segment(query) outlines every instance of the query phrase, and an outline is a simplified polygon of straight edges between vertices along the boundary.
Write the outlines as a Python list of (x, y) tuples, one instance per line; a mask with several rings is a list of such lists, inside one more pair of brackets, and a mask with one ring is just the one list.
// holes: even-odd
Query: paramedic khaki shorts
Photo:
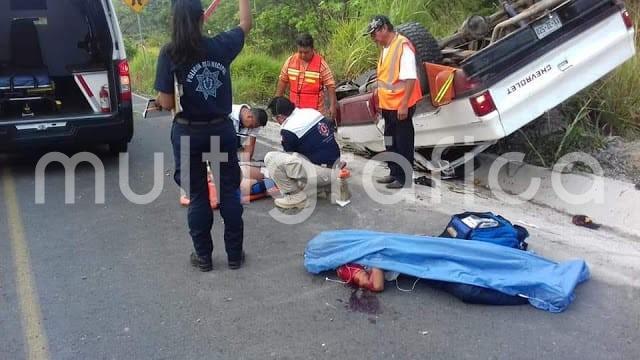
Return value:
[(314, 169), (317, 181), (317, 186), (326, 186), (331, 184), (333, 168), (329, 167), (323, 167), (314, 164), (298, 153), (287, 153), (274, 151), (266, 154), (264, 160), (266, 166), (270, 177), (276, 184), (282, 193), (291, 194), (301, 191), (308, 178), (306, 169)]

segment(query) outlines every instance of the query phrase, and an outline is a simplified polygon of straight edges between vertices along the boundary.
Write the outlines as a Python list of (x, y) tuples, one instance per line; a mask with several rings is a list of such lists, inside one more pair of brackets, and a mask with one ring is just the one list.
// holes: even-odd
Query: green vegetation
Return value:
[(275, 92), (275, 86), (285, 57), (275, 58), (263, 53), (260, 53), (249, 47), (236, 59), (232, 65), (232, 82), (234, 90), (234, 101), (262, 104), (266, 104)]
[(153, 89), (155, 78), (156, 63), (159, 52), (159, 47), (154, 47), (140, 46), (136, 48), (134, 57), (129, 56), (129, 61), (131, 72), (131, 77), (132, 85), (135, 91), (142, 94), (149, 95), (154, 93)]
[[(494, 8), (491, 0), (477, 0), (468, 2), (441, 0), (383, 0), (374, 2), (367, 0), (252, 0), (255, 27), (247, 41), (247, 46), (232, 68), (236, 100), (257, 102), (269, 97), (275, 90), (275, 84), (282, 62), (295, 48), (294, 41), (299, 32), (309, 32), (314, 36), (318, 50), (326, 56), (338, 80), (353, 77), (375, 66), (378, 51), (369, 38), (360, 36), (369, 18), (376, 14), (388, 14), (394, 22), (398, 24), (409, 21), (418, 21), (424, 24), (437, 36), (443, 36), (455, 30), (470, 13), (490, 13)], [(122, 28), (128, 44), (137, 44), (138, 49), (134, 45), (127, 46), (132, 62), (132, 71), (144, 73), (133, 84), (136, 90), (145, 93), (152, 92), (152, 81), (147, 81), (148, 68), (142, 69), (136, 65), (149, 65), (148, 60), (138, 62), (138, 57), (143, 56), (140, 49), (142, 43), (149, 48), (155, 48), (165, 43), (169, 37), (169, 0), (153, 0), (140, 16), (143, 31), (142, 38), (138, 31), (137, 17), (121, 3), (116, 4)], [(205, 24), (205, 31), (213, 34), (237, 25), (237, 3), (233, 1), (222, 1), (213, 17)]]

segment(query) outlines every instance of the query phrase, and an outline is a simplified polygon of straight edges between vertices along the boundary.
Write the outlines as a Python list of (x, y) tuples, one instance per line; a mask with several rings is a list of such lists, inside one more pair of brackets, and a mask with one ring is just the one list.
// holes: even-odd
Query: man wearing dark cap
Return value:
[(386, 188), (395, 189), (410, 186), (412, 179), (414, 155), (414, 128), (412, 118), (415, 112), (417, 102), (423, 97), (417, 77), (415, 49), (409, 40), (395, 31), (393, 26), (388, 17), (381, 14), (373, 17), (367, 28), (365, 36), (369, 35), (372, 40), (383, 47), (377, 66), (377, 94), (382, 115), (385, 121), (385, 145), (387, 152), (398, 154), (408, 161), (410, 166), (404, 168), (396, 162), (389, 161), (390, 175), (377, 179), (378, 183), (386, 184)]

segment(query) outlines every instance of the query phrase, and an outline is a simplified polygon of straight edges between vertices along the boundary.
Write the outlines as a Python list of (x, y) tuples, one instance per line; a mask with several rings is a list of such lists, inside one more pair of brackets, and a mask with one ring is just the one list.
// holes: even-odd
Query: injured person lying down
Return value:
[(344, 283), (349, 284), (375, 292), (380, 292), (384, 290), (384, 273), (381, 269), (375, 268), (366, 268), (360, 264), (351, 263), (338, 267), (337, 271), (337, 275)]
[(453, 215), (445, 231), (437, 237), (354, 230), (329, 231), (321, 233), (308, 243), (304, 256), (304, 264), (308, 272), (316, 274), (337, 269), (338, 277), (345, 283), (377, 292), (384, 290), (385, 275), (402, 275), (415, 277), (414, 288), (418, 281), (447, 292), (467, 303), (498, 305), (514, 305), (528, 303), (536, 308), (552, 312), (563, 312), (575, 298), (575, 288), (590, 277), (589, 269), (584, 260), (578, 259), (557, 263), (525, 250), (528, 231), (493, 213), (468, 213)]

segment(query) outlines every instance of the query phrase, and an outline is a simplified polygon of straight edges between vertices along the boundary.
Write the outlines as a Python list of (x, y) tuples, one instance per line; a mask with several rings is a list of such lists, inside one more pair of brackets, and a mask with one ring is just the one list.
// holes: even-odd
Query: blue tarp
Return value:
[(427, 279), (461, 283), (488, 288), (510, 295), (525, 296), (534, 307), (552, 312), (563, 312), (575, 297), (574, 290), (578, 284), (589, 279), (589, 268), (583, 260), (574, 260), (557, 263), (531, 253), (485, 242), (378, 232), (353, 230), (323, 232), (309, 242), (305, 252), (304, 265), (308, 271), (315, 274), (336, 268), (347, 263), (354, 263)]

